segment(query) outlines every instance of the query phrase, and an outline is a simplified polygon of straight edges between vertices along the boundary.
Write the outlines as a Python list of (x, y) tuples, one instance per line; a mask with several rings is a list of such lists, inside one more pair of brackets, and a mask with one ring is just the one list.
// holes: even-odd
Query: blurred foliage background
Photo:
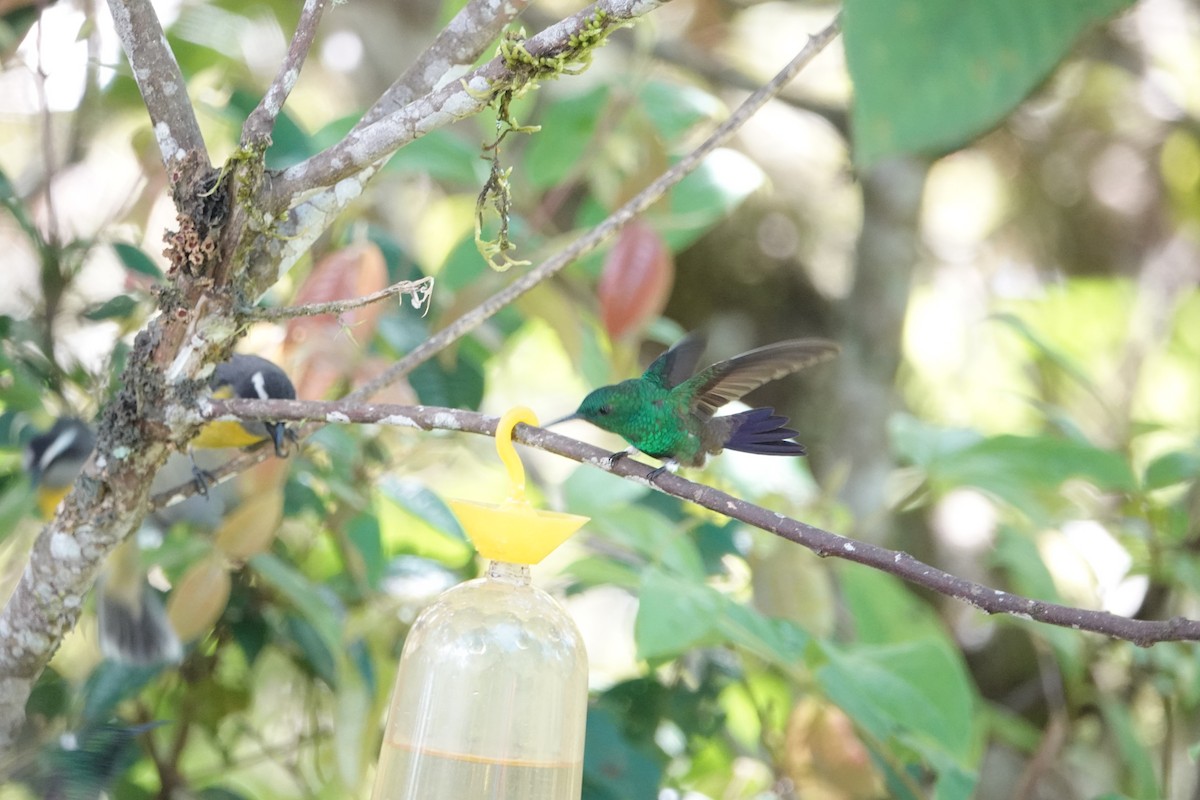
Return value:
[[(386, 399), (500, 412), (521, 402), (548, 419), (571, 410), (587, 389), (630, 376), (685, 329), (706, 328), (713, 361), (780, 338), (823, 334), (843, 343), (841, 360), (758, 393), (795, 419), (812, 456), (802, 463), (725, 453), (698, 478), (811, 524), (897, 548), (996, 589), (1144, 618), (1200, 614), (1200, 534), (1193, 519), (1199, 458), (1200, 11), (1189, 2), (845, 2), (845, 35), (700, 169), (601, 253), (568, 268), (391, 389)], [(592, 667), (584, 795), (589, 800), (784, 798), (1198, 798), (1200, 667), (1194, 644), (1133, 645), (979, 612), (853, 564), (838, 563), (590, 468), (531, 452), (526, 458), (547, 505), (594, 517), (584, 533), (535, 570), (535, 582), (558, 593), (585, 633)], [(480, 571), (442, 497), (500, 498), (505, 480), (485, 438), (347, 426), (322, 429), (294, 458), (240, 478), (237, 498), (279, 497), (274, 507), (228, 517), (223, 542), (276, 533), (272, 546), (245, 562), (188, 521), (158, 521), (144, 559), (164, 592), (202, 563), (231, 589), (178, 668), (137, 670), (100, 661), (89, 616), (65, 644), (30, 700), (31, 742), (5, 759), (3, 797), (80, 797), (326, 798), (365, 797), (399, 650), (415, 614), (439, 591)], [(0, 232), (8, 287), (0, 298), (0, 529), (8, 587), (37, 528), (21, 445), (62, 413), (94, 417), (162, 278), (161, 235), (175, 220), (153, 136), (103, 4), (0, 2)], [(513, 104), (516, 120), (542, 130), (506, 138), (500, 158), (512, 171), (514, 256), (537, 262), (642, 189), (839, 10), (829, 3), (675, 0), (608, 43), (585, 74), (550, 82)], [(436, 131), (399, 152), (360, 200), (265, 300), (272, 306), (360, 295), (405, 278), (437, 277), (429, 313), (402, 306), (252, 328), (241, 348), (279, 361), (307, 399), (330, 398), (370, 377), (513, 278), (489, 269), (473, 243), (474, 201), (488, 173), (481, 144), (494, 138), (494, 117)], [(357, 0), (332, 8), (274, 138), (269, 164), (292, 164), (336, 141), (457, 9), (456, 2)], [(272, 77), (299, 12), (294, 2), (159, 2), (214, 160), (232, 153), (241, 123)], [(523, 21), (533, 31), (580, 6), (556, 0), (530, 8)], [(568, 432), (617, 447), (584, 425)]]

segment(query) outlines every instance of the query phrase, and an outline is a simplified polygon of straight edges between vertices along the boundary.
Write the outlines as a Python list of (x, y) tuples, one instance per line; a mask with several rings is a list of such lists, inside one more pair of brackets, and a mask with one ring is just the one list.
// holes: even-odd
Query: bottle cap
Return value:
[(508, 472), (511, 487), (509, 499), (500, 505), (453, 499), (447, 501), (477, 551), (487, 559), (518, 564), (537, 564), (566, 540), (590, 519), (583, 516), (539, 510), (532, 507), (525, 495), (525, 471), (511, 439), (516, 423), (538, 424), (536, 415), (528, 407), (514, 407), (501, 418), (495, 435), (497, 451)]

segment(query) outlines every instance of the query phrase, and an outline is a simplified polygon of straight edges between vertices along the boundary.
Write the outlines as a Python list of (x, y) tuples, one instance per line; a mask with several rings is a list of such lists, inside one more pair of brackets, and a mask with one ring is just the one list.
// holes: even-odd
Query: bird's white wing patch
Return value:
[(265, 386), (265, 379), (261, 371), (256, 371), (251, 377), (252, 384), (259, 398), (265, 400), (270, 398)]

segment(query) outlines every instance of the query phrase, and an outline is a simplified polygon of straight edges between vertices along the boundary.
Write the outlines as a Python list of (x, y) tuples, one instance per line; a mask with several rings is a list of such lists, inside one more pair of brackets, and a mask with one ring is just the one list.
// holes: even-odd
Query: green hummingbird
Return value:
[(833, 357), (841, 350), (835, 342), (819, 339), (788, 340), (752, 350), (692, 374), (705, 345), (705, 338), (693, 333), (680, 341), (655, 360), (641, 377), (599, 388), (587, 395), (575, 412), (549, 425), (581, 418), (603, 429), (620, 435), (633, 446), (609, 457), (610, 466), (621, 457), (639, 451), (666, 462), (650, 474), (651, 478), (679, 466), (702, 467), (708, 455), (728, 449), (757, 454), (802, 456), (807, 451), (792, 439), (798, 432), (785, 427), (788, 420), (767, 406), (725, 416), (714, 416), (718, 409), (764, 384)]

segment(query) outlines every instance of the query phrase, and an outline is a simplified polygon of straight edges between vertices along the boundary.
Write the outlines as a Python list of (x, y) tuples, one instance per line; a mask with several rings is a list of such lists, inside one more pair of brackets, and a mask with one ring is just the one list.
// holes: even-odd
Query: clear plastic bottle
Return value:
[(587, 658), (579, 631), (567, 613), (548, 594), (530, 585), (529, 566), (492, 560), (485, 576), (448, 590), (419, 616), (406, 640), (395, 685), (372, 796), (373, 800), (578, 800), (581, 794), (583, 746), (587, 699)]

